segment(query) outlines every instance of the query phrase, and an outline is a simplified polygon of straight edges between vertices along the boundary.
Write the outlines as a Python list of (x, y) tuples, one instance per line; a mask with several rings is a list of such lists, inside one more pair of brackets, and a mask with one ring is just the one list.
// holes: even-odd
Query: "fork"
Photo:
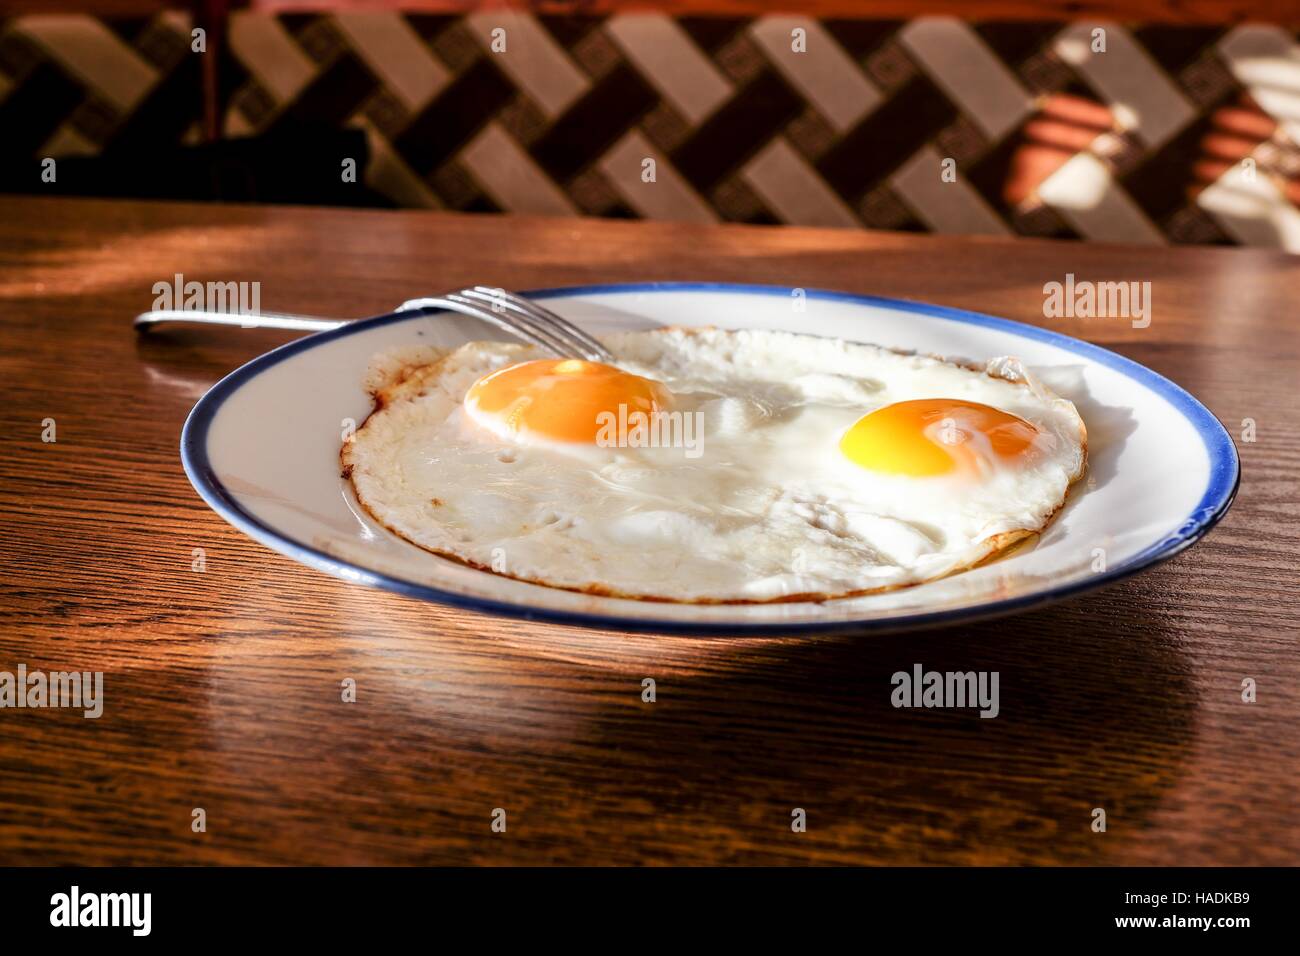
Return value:
[[(434, 310), (448, 310), (479, 319), (563, 358), (576, 358), (608, 363), (615, 361), (613, 354), (598, 340), (550, 310), (506, 290), (480, 285), (437, 296), (409, 300), (398, 306), (397, 313), (422, 313)], [(247, 328), (273, 328), (312, 332), (336, 329), (353, 321), (277, 312), (243, 313), (180, 309), (148, 311), (135, 317), (133, 324), (138, 331), (147, 331), (161, 324), (185, 322), (201, 324), (236, 325)]]

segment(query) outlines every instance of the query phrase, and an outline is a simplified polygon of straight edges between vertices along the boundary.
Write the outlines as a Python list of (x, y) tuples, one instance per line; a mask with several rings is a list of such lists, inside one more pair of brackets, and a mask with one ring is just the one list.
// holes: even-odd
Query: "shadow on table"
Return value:
[[(726, 646), (735, 651), (695, 676), (659, 678), (656, 702), (631, 712), (623, 704), (601, 707), (581, 742), (602, 754), (602, 795), (615, 803), (650, 801), (649, 818), (699, 826), (701, 839), (717, 830), (752, 848), (731, 862), (760, 862), (822, 854), (829, 860), (895, 863), (962, 862), (970, 863), (1101, 862), (1144, 827), (1192, 749), (1194, 696), (1177, 639), (1158, 617), (1108, 601), (1110, 619), (1095, 617), (1088, 598), (1065, 606), (958, 629), (891, 636), (851, 636)], [(918, 664), (927, 671), (998, 671), (1001, 712), (986, 720), (974, 709), (902, 709), (892, 706), (893, 674)], [(678, 659), (692, 639), (663, 637), (665, 656)], [(799, 806), (807, 811), (808, 833), (790, 832), (791, 810)], [(1092, 831), (1094, 808), (1107, 812), (1107, 833)], [(598, 635), (590, 652), (600, 658), (607, 635)], [(642, 661), (645, 677), (657, 675), (652, 662)], [(588, 775), (572, 785), (592, 786)], [(573, 641), (564, 657), (575, 658)]]

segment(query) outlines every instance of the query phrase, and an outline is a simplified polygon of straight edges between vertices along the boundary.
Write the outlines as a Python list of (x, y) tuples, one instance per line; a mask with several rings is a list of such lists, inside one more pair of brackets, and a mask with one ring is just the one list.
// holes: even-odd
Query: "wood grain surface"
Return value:
[[(805, 229), (73, 200), (0, 199), (0, 514), (0, 670), (103, 670), (104, 716), (57, 709), (0, 709), (0, 864), (711, 863), (1300, 864), (1296, 779), (1300, 764), (1300, 508), (1297, 504), (1300, 260), (1263, 250), (1148, 248)], [(1169, 376), (1200, 397), (1239, 440), (1244, 476), (1236, 506), (1209, 538), (1171, 562), (1087, 598), (990, 623), (896, 637), (695, 638), (621, 634), (495, 619), (353, 586), (303, 567), (247, 539), (202, 505), (180, 469), (177, 439), (187, 410), (222, 375), (290, 335), (246, 330), (184, 330), (138, 340), (129, 319), (152, 305), (152, 285), (181, 272), (187, 279), (261, 281), (262, 307), (352, 316), (380, 313), (409, 297), (476, 282), (515, 288), (615, 280), (680, 279), (776, 282), (917, 298), (1047, 325), (1112, 348)], [(1002, 714), (984, 721), (974, 711), (894, 710), (889, 675), (918, 661), (928, 668), (999, 671)], [(1069, 272), (1081, 279), (1151, 281), (1154, 321), (1144, 330), (1122, 320), (1043, 320), (1043, 284)], [(791, 809), (807, 810), (808, 832), (791, 832)], [(641, 702), (642, 678), (657, 680), (657, 702)], [(1242, 679), (1257, 681), (1258, 701), (1242, 702)], [(507, 810), (507, 832), (491, 831), (493, 809)], [(1090, 829), (1095, 807), (1107, 810), (1106, 833)], [(357, 681), (357, 702), (341, 701), (343, 679)], [(43, 419), (56, 420), (57, 442), (42, 442)], [(1240, 442), (1243, 419), (1255, 420), (1256, 441)], [(202, 807), (208, 830), (192, 832), (192, 810)], [(193, 549), (205, 549), (206, 571), (192, 571)]]

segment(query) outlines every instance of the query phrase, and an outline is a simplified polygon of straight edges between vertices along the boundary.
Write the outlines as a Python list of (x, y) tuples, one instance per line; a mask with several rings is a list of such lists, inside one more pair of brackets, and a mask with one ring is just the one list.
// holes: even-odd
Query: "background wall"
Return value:
[[(1300, 52), (1294, 31), (1263, 25), (1216, 28), (1074, 23), (963, 23), (953, 20), (671, 19), (665, 16), (547, 17), (487, 11), (469, 16), (235, 14), (222, 64), (228, 142), (201, 148), (200, 62), (185, 14), (113, 22), (75, 16), (32, 16), (0, 23), (0, 189), (379, 205), (1031, 235), (1147, 243), (1242, 243), (1300, 250)], [(360, 183), (345, 183), (340, 167), (350, 157), (360, 163)], [(41, 178), (44, 157), (57, 157), (55, 183)], [(504, 29), (505, 51), (491, 49), (497, 29)], [(801, 29), (807, 51), (792, 50)]]

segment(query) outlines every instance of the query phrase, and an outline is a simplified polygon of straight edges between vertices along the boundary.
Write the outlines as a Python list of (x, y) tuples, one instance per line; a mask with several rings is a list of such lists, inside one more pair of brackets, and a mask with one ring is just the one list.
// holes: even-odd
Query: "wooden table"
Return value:
[[(103, 670), (105, 713), (96, 721), (66, 710), (0, 710), (0, 863), (1121, 863), (1300, 863), (1296, 778), (1300, 765), (1298, 410), (1300, 260), (1267, 251), (1145, 248), (815, 230), (70, 200), (0, 199), (0, 363), (4, 453), (0, 457), (0, 670)], [(188, 330), (137, 340), (129, 318), (152, 305), (152, 285), (182, 272), (188, 280), (260, 280), (263, 308), (371, 315), (416, 295), (476, 281), (514, 287), (654, 278), (766, 281), (921, 298), (1044, 324), (1042, 285), (1072, 272), (1081, 280), (1151, 280), (1155, 315), (1146, 330), (1122, 320), (1061, 320), (1045, 324), (1116, 349), (1189, 387), (1239, 438), (1244, 418), (1256, 421), (1257, 441), (1239, 443), (1245, 474), (1235, 508), (1208, 539), (1169, 564), (1067, 605), (970, 627), (896, 637), (745, 639), (638, 636), (500, 620), (360, 588), (307, 569), (246, 539), (202, 505), (183, 475), (176, 448), (185, 413), (219, 376), (289, 336), (277, 332)], [(896, 711), (889, 705), (890, 673), (919, 661), (932, 668), (1000, 671), (1002, 716), (983, 721), (972, 711)], [(658, 702), (641, 702), (642, 678), (656, 678)], [(341, 679), (357, 681), (357, 703), (340, 701)], [(807, 810), (807, 833), (790, 831), (794, 807)], [(1093, 807), (1107, 810), (1107, 832), (1091, 831)], [(491, 831), (493, 809), (507, 809), (507, 832)], [(1245, 677), (1258, 682), (1257, 702), (1240, 699)], [(55, 419), (57, 443), (42, 442), (43, 419)], [(206, 833), (190, 826), (197, 807), (206, 810)], [(192, 571), (194, 548), (205, 550), (206, 571)]]

